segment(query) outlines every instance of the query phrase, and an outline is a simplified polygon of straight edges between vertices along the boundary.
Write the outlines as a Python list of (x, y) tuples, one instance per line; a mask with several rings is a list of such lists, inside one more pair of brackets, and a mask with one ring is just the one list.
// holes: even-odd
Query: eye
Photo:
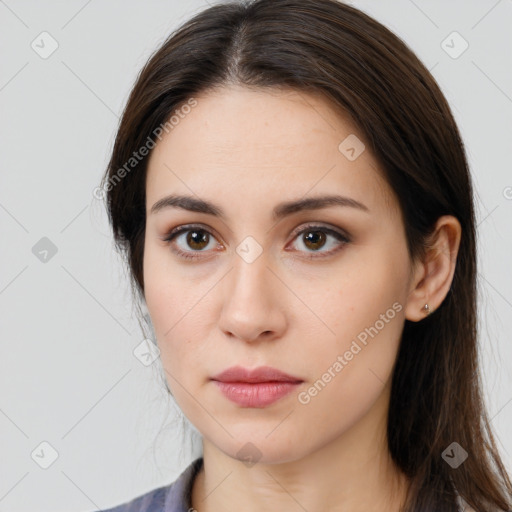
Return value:
[[(179, 227), (171, 231), (163, 240), (169, 244), (176, 246), (172, 248), (173, 252), (186, 259), (195, 259), (203, 256), (194, 253), (206, 252), (203, 250), (209, 246), (211, 241), (215, 239), (209, 231), (199, 226), (179, 226)], [(223, 245), (219, 244), (221, 248)]]
[[(338, 251), (351, 241), (349, 237), (341, 232), (325, 226), (317, 225), (309, 225), (304, 228), (295, 231), (293, 240), (297, 239), (306, 250), (299, 249), (299, 252), (305, 252), (310, 254), (306, 258), (315, 258), (328, 256)], [(188, 259), (194, 259), (203, 257), (200, 253), (206, 251), (215, 247), (215, 237), (206, 229), (200, 226), (183, 225), (176, 228), (164, 237), (163, 241), (171, 245), (171, 250), (179, 256)], [(217, 244), (217, 247), (223, 248), (223, 244)], [(331, 249), (322, 251), (324, 247)], [(318, 257), (315, 253), (319, 253)]]
[[(303, 252), (309, 253), (308, 258), (326, 257), (338, 251), (351, 241), (349, 237), (341, 232), (321, 225), (309, 225), (295, 233), (294, 241), (296, 238), (300, 246), (305, 247), (306, 251), (299, 250)], [(327, 247), (330, 249), (322, 251), (323, 247)], [(315, 253), (319, 253), (318, 257)], [(329, 238), (331, 239), (329, 243)]]

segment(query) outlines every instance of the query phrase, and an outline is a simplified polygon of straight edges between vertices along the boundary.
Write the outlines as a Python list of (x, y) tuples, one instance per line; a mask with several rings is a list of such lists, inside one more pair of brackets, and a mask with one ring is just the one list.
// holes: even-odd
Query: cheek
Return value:
[[(162, 361), (165, 369), (175, 372), (180, 369), (182, 363), (187, 363), (187, 359), (191, 357), (194, 352), (191, 347), (194, 337), (193, 330), (202, 319), (197, 317), (197, 313), (200, 309), (199, 305), (195, 307), (191, 306), (178, 294), (172, 291), (171, 287), (165, 285), (161, 282), (153, 287), (148, 280), (146, 287), (146, 300), (161, 354)], [(176, 286), (176, 280), (172, 285)]]
[(320, 379), (319, 390), (327, 381), (330, 389), (326, 394), (332, 393), (338, 395), (337, 399), (348, 404), (367, 395), (369, 399), (382, 388), (390, 376), (397, 354), (404, 322), (404, 286), (408, 260), (399, 252), (395, 255), (374, 251), (378, 256), (361, 257), (350, 266), (350, 270), (333, 276), (328, 287), (319, 287), (308, 292), (308, 303), (325, 325), (318, 323), (323, 330), (322, 338), (325, 343), (311, 345), (310, 361), (314, 361), (310, 373), (312, 379)]
[(155, 333), (166, 378), (176, 400), (181, 396), (181, 389), (192, 389), (198, 384), (194, 382), (194, 372), (190, 370), (199, 368), (210, 355), (204, 353), (206, 346), (196, 341), (205, 339), (206, 324), (209, 320), (208, 314), (211, 310), (210, 303), (212, 296), (206, 293), (212, 284), (202, 278), (195, 281), (195, 277), (181, 271), (177, 265), (173, 265), (170, 257), (164, 249), (147, 247), (144, 259), (145, 298)]
[[(372, 304), (354, 304), (353, 309), (346, 307), (350, 314), (341, 311), (345, 324), (339, 324), (335, 331), (336, 335), (333, 342), (315, 347), (309, 354), (310, 367), (308, 384), (301, 390), (302, 394), (297, 397), (303, 420), (305, 424), (315, 417), (315, 423), (323, 426), (324, 435), (336, 437), (349, 429), (368, 413), (381, 396), (391, 376), (396, 358), (404, 320), (403, 309), (397, 300), (391, 304), (391, 298), (383, 294)], [(381, 312), (385, 317), (380, 317)]]
[(163, 255), (164, 251), (160, 248), (156, 249), (146, 244), (144, 256), (144, 271), (145, 299), (157, 339), (163, 362), (169, 361), (168, 353), (173, 352), (180, 347), (177, 339), (183, 339), (180, 332), (181, 325), (180, 318), (186, 318), (185, 313), (187, 308), (183, 296), (183, 290), (188, 289), (183, 287), (181, 280), (175, 269), (170, 266)]
[(171, 256), (165, 247), (157, 246), (156, 241), (146, 240), (143, 268), (145, 288), (145, 298), (159, 341), (163, 341), (174, 332), (175, 326), (189, 308), (187, 297), (191, 290), (190, 284), (186, 285), (184, 278), (180, 274), (177, 265), (173, 265)]
[(394, 338), (401, 331), (395, 328), (400, 322), (400, 311), (404, 309), (403, 278), (389, 271), (396, 262), (385, 265), (362, 259), (346, 271), (347, 265), (338, 273), (329, 273), (328, 284), (322, 283), (321, 279), (317, 281), (316, 286), (311, 286), (311, 282), (303, 284), (302, 288), (296, 285), (295, 289), (300, 297), (307, 297), (305, 301), (311, 313), (297, 321), (316, 325), (315, 330), (327, 342), (321, 346), (336, 351), (344, 351), (349, 349), (352, 340), (358, 337), (362, 341), (369, 336), (368, 330), (375, 332), (373, 327), (377, 328), (380, 337)]

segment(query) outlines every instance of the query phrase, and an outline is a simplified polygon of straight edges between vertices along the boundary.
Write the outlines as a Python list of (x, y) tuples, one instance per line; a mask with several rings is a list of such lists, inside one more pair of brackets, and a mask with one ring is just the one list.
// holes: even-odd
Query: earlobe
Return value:
[(426, 303), (423, 308), (423, 309), (427, 316), (429, 316), (433, 312), (430, 307), (428, 303)]
[(428, 316), (439, 308), (449, 291), (455, 271), (457, 257), (461, 236), (461, 227), (457, 217), (446, 215), (438, 219), (429, 244), (422, 262), (418, 263), (415, 271), (405, 309), (405, 315), (408, 320), (417, 322)]

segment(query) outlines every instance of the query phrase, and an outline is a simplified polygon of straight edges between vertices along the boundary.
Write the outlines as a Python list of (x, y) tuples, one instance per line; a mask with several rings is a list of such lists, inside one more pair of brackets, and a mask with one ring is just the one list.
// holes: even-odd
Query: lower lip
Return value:
[(296, 389), (300, 382), (274, 382), (252, 383), (233, 382), (227, 383), (226, 382), (214, 381), (224, 395), (230, 400), (242, 406), (246, 407), (261, 408), (269, 405), (277, 401), (291, 392)]

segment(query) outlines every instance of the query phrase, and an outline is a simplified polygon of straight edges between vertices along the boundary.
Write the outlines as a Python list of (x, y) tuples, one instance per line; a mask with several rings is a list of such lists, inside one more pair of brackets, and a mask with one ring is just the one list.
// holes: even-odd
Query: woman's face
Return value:
[[(339, 439), (353, 440), (364, 431), (368, 436), (376, 425), (385, 425), (390, 379), (404, 322), (404, 313), (410, 287), (410, 267), (403, 224), (396, 200), (361, 135), (349, 121), (340, 118), (323, 99), (303, 93), (230, 88), (196, 96), (196, 102), (155, 147), (149, 161), (146, 188), (147, 217), (144, 256), (145, 295), (169, 386), (180, 408), (202, 435), (226, 454), (241, 459), (249, 454), (263, 462), (284, 462), (299, 459)], [(220, 385), (211, 379), (233, 365), (251, 369), (267, 365), (297, 378), (299, 384)], [(169, 195), (184, 196), (213, 205), (212, 211), (190, 211), (185, 203), (151, 211), (155, 204)], [(300, 207), (282, 207), (289, 203), (308, 201), (328, 195), (348, 198), (320, 206), (307, 202)], [(188, 227), (168, 242), (163, 240), (177, 227)], [(231, 400), (221, 389), (231, 390)], [(280, 391), (289, 391), (278, 399)]]

